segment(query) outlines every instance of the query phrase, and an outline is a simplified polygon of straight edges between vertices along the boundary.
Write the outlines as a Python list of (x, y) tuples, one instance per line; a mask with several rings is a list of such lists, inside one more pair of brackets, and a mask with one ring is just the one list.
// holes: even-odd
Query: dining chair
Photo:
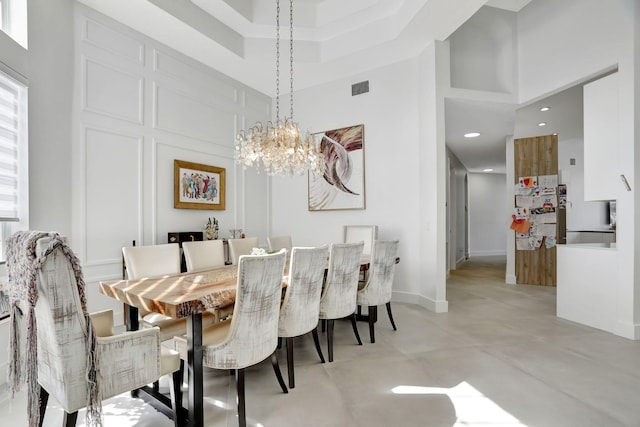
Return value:
[(288, 283), (280, 311), (278, 326), (278, 337), (286, 339), (287, 360), (289, 388), (295, 388), (294, 369), (294, 338), (312, 332), (317, 353), (322, 363), (325, 363), (319, 341), (317, 329), (319, 318), (319, 304), (328, 254), (327, 245), (315, 248), (294, 247), (291, 251), (290, 264), (288, 279)]
[[(223, 240), (207, 240), (205, 241), (193, 241), (183, 242), (182, 245), (185, 257), (187, 272), (191, 272), (215, 268), (225, 266), (225, 258)], [(213, 314), (217, 321), (224, 319), (233, 314), (233, 302), (229, 305), (218, 307), (214, 310), (213, 309), (207, 310), (208, 313)]]
[[(128, 280), (135, 280), (150, 277), (156, 277), (180, 273), (180, 249), (177, 243), (140, 246), (130, 246), (122, 248)], [(147, 310), (139, 309), (142, 327), (159, 327), (162, 341), (171, 340), (173, 336), (186, 334), (186, 318), (177, 319)], [(219, 317), (214, 312), (208, 311), (202, 315), (203, 326), (216, 322)]]
[(282, 236), (271, 236), (267, 238), (268, 244), (270, 250), (279, 250), (283, 248), (290, 252), (292, 249), (292, 241), (291, 236), (287, 235)]
[(224, 266), (225, 262), (224, 246), (222, 240), (207, 240), (203, 241), (191, 241), (182, 243), (182, 248), (184, 252), (187, 270), (189, 272), (190, 272)]
[(343, 243), (356, 243), (362, 241), (364, 242), (364, 246), (362, 254), (364, 256), (370, 256), (373, 243), (373, 241), (377, 239), (378, 233), (378, 225), (343, 225)]
[[(246, 427), (244, 368), (252, 366), (270, 357), (274, 371), (283, 392), (288, 392), (279, 368), (277, 356), (278, 324), (286, 251), (282, 250), (277, 253), (268, 255), (241, 255), (238, 261), (238, 275), (234, 313), (232, 318), (202, 329), (202, 348), (203, 366), (215, 369), (233, 370), (235, 374), (239, 423), (240, 427)], [(180, 354), (181, 358), (186, 359), (188, 346), (186, 336), (174, 337), (174, 347)]]
[(332, 244), (330, 249), (329, 266), (319, 306), (319, 320), (327, 320), (327, 338), (329, 363), (333, 361), (333, 340), (334, 320), (346, 317), (350, 318), (353, 330), (359, 345), (363, 345), (357, 329), (355, 312), (356, 308), (356, 299), (361, 260), (364, 245), (362, 241), (358, 243)]
[(374, 326), (377, 319), (377, 305), (386, 304), (388, 316), (394, 330), (397, 330), (392, 314), (391, 307), (392, 288), (396, 261), (399, 245), (399, 240), (389, 241), (384, 241), (376, 240), (373, 245), (370, 265), (371, 265), (366, 282), (362, 288), (358, 290), (357, 297), (357, 306), (368, 306), (368, 313), (367, 317), (369, 325), (370, 342), (375, 344), (375, 337)]
[[(30, 425), (42, 425), (49, 397), (53, 396), (64, 411), (63, 426), (75, 426), (79, 409), (87, 407), (87, 425), (94, 425), (102, 419), (101, 399), (106, 399), (151, 383), (163, 375), (172, 374), (173, 383), (170, 389), (174, 422), (175, 426), (181, 425), (180, 413), (182, 405), (182, 363), (177, 352), (161, 345), (160, 330), (156, 328), (114, 334), (113, 314), (111, 310), (91, 314), (87, 314), (85, 286), (79, 261), (57, 233), (21, 232), (25, 239), (14, 235), (9, 241), (7, 264), (10, 277), (19, 278), (9, 286), (20, 287), (20, 273), (35, 278), (34, 286), (29, 288), (29, 295), (36, 294), (34, 311), (28, 313), (27, 320), (36, 316), (27, 330), (27, 368), (34, 376), (29, 386), (28, 412)], [(20, 359), (20, 355), (12, 350), (12, 354)]]
[(241, 255), (247, 255), (251, 254), (252, 249), (258, 247), (258, 237), (248, 237), (241, 239), (229, 239), (228, 243), (232, 264), (238, 264), (238, 260)]

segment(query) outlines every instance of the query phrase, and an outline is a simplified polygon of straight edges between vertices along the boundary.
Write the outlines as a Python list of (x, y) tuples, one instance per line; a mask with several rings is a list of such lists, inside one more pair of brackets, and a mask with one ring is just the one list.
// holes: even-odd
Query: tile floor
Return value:
[[(296, 387), (285, 396), (280, 390), (268, 361), (249, 370), (246, 376), (248, 425), (253, 426), (444, 426), (477, 427), (498, 426), (585, 427), (640, 426), (640, 343), (557, 318), (555, 314), (555, 288), (504, 285), (504, 258), (489, 257), (469, 260), (451, 275), (448, 286), (449, 313), (435, 314), (416, 306), (396, 303), (393, 308), (398, 331), (393, 332), (383, 309), (376, 327), (377, 343), (369, 344), (366, 323), (358, 324), (365, 345), (357, 346), (348, 321), (336, 324), (335, 361), (320, 365), (310, 337), (301, 338), (296, 347)], [(228, 373), (205, 370), (205, 420), (207, 426), (236, 426), (234, 383)], [(140, 401), (124, 395), (105, 402), (106, 426), (172, 426), (171, 422)], [(0, 406), (3, 426), (26, 426), (23, 395), (10, 406)], [(48, 411), (45, 426), (61, 426), (61, 411), (53, 407)], [(286, 377), (285, 353), (281, 351), (281, 366)], [(78, 425), (84, 425), (82, 412)]]

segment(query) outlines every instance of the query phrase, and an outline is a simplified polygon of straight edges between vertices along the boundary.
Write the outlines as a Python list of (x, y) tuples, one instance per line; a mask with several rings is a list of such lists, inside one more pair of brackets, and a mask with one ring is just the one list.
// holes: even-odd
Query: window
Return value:
[[(0, 71), (0, 239), (2, 243), (0, 247), (0, 261), (5, 261), (5, 240), (10, 234), (18, 229), (27, 227), (28, 189), (27, 130), (27, 87), (23, 84)], [(0, 292), (0, 320), (8, 314), (8, 309), (4, 303), (2, 292)]]
[(28, 47), (27, 20), (27, 0), (0, 0), (0, 29), (27, 50)]

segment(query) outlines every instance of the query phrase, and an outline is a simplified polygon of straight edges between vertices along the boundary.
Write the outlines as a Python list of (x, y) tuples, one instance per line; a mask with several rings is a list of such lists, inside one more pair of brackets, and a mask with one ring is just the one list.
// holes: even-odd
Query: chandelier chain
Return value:
[(290, 0), (290, 119), (293, 120), (293, 63), (294, 65), (293, 47), (294, 42), (293, 35), (293, 0)]
[(293, 0), (289, 0), (289, 8), (290, 18), (289, 22), (290, 54), (289, 60), (290, 70), (290, 117), (280, 117), (280, 0), (276, 0), (276, 102), (275, 121), (267, 121), (264, 126), (260, 121), (246, 131), (242, 130), (236, 135), (235, 146), (235, 156), (236, 162), (244, 167), (255, 167), (259, 170), (261, 166), (270, 175), (286, 175), (301, 174), (307, 171), (314, 174), (323, 174), (326, 168), (324, 151), (321, 143), (313, 138), (308, 131), (302, 133), (297, 124), (293, 120), (293, 68), (294, 64), (293, 47)]
[(276, 0), (276, 121), (280, 120), (279, 119), (279, 98), (280, 76), (280, 1)]

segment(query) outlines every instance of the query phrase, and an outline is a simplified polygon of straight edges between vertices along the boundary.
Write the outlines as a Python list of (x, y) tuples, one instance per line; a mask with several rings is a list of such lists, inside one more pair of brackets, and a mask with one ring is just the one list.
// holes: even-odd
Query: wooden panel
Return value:
[[(518, 178), (523, 176), (553, 175), (558, 173), (557, 135), (548, 135), (546, 136), (518, 139), (514, 140), (514, 184), (517, 184)], [(546, 248), (544, 243), (541, 248), (531, 251), (516, 250), (515, 262), (516, 284), (525, 284), (551, 286), (556, 286), (556, 248)]]

